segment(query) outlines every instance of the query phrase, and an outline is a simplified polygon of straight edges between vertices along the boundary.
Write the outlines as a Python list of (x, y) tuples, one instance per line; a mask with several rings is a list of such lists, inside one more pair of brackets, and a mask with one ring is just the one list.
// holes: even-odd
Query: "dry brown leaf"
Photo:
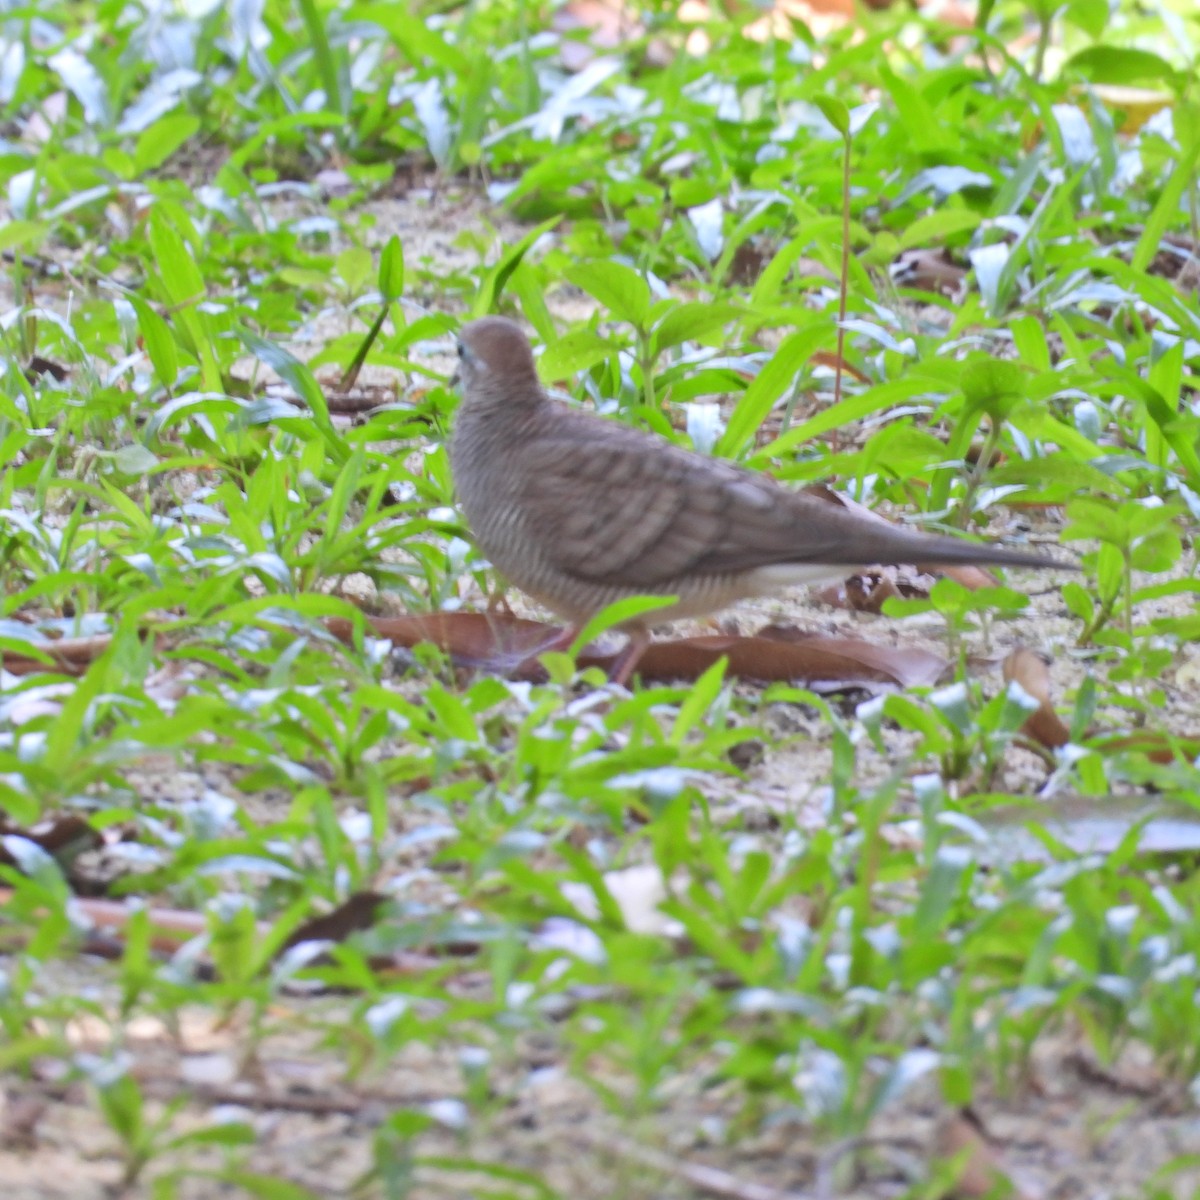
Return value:
[[(1015, 681), (1031, 696), (1039, 702), (1039, 709), (1032, 714), (1022, 727), (1023, 732), (1047, 748), (1054, 749), (1070, 742), (1070, 731), (1054, 709), (1050, 694), (1049, 666), (1029, 648), (1019, 647), (1008, 655), (1001, 666), (1005, 682)], [(1173, 733), (1168, 731), (1145, 730), (1136, 733), (1105, 736), (1090, 741), (1091, 748), (1103, 754), (1130, 752), (1141, 753), (1153, 762), (1163, 765), (1182, 760), (1192, 763), (1200, 754), (1200, 736)]]
[[(0, 839), (15, 836), (32, 842), (54, 858), (67, 861), (101, 844), (101, 836), (81, 816), (63, 816), (51, 821), (43, 821), (25, 830), (0, 819)], [(17, 860), (4, 846), (0, 846), (0, 864), (7, 866), (17, 866)]]
[[(696, 679), (722, 656), (727, 657), (729, 676), (763, 682), (882, 684), (904, 687), (933, 685), (949, 665), (941, 656), (922, 649), (884, 646), (855, 639), (811, 637), (770, 626), (753, 637), (718, 635), (676, 639), (651, 643), (639, 661), (638, 673), (644, 681)], [(493, 672), (524, 680), (542, 680), (546, 675), (536, 657), (557, 642), (562, 628), (534, 621), (484, 613), (435, 613), (426, 615), (368, 619), (376, 634), (408, 649), (422, 642), (438, 645), (459, 666)], [(609, 671), (619, 656), (587, 648), (578, 658), (579, 668), (596, 666)], [(349, 641), (353, 630), (348, 620), (332, 617), (325, 624), (342, 641)]]
[(1175, 95), (1171, 92), (1129, 86), (1108, 84), (1094, 84), (1083, 95), (1083, 99), (1089, 94), (1104, 102), (1110, 112), (1119, 110), (1123, 115), (1119, 131), (1124, 134), (1135, 133), (1158, 112), (1175, 102)]
[(911, 248), (900, 252), (888, 271), (895, 286), (933, 292), (960, 294), (965, 286), (967, 270), (955, 261), (946, 248)]
[(850, 638), (807, 637), (797, 642), (780, 641), (765, 630), (752, 637), (699, 637), (653, 643), (640, 660), (638, 670), (643, 679), (675, 680), (696, 678), (723, 655), (728, 658), (728, 674), (732, 677), (767, 682), (852, 685), (876, 683), (903, 687), (931, 686), (942, 677), (949, 663), (939, 655), (919, 648), (886, 646)]
[(1141, 753), (1154, 763), (1164, 765), (1179, 761), (1193, 762), (1200, 754), (1200, 735), (1176, 734), (1166, 731), (1155, 731), (1147, 730), (1132, 734), (1104, 737), (1090, 743), (1092, 748), (1102, 753), (1109, 754), (1126, 752)]
[(1037, 654), (1025, 647), (1018, 647), (1007, 656), (1002, 666), (1003, 676), (1006, 682), (1017, 682), (1021, 688), (1039, 703), (1039, 707), (1024, 723), (1022, 731), (1045, 747), (1055, 749), (1070, 742), (1070, 732), (1056, 712), (1050, 697), (1050, 680), (1048, 666)]
[(823, 366), (831, 370), (837, 370), (840, 362), (842, 371), (864, 384), (869, 382), (869, 377), (844, 358), (839, 358), (836, 352), (822, 351), (816, 351), (809, 360), (812, 364)]
[(24, 675), (52, 671), (72, 675), (84, 674), (88, 666), (99, 657), (111, 645), (111, 637), (107, 635), (98, 635), (93, 637), (79, 638), (48, 639), (32, 646), (35, 651), (39, 651), (50, 659), (50, 663), (32, 655), (24, 655), (7, 652), (0, 653), (0, 667), (14, 675)]
[[(84, 942), (85, 953), (115, 959), (122, 955), (125, 931), (132, 917), (145, 913), (150, 925), (149, 946), (155, 954), (165, 957), (173, 956), (182, 945), (209, 932), (209, 921), (204, 913), (155, 906), (144, 908), (134, 903), (100, 898), (76, 897), (76, 912), (88, 917), (94, 933)], [(283, 944), (277, 955), (301, 941), (320, 940), (342, 941), (351, 934), (374, 924), (387, 897), (380, 894), (367, 892), (352, 896), (336, 909), (303, 925)], [(409, 949), (370, 958), (371, 969), (382, 974), (426, 974), (445, 965), (445, 959), (434, 954)], [(461, 944), (440, 948), (446, 955), (471, 954), (476, 948)], [(14, 897), (13, 889), (0, 888), (0, 912)], [(258, 923), (258, 935), (265, 938), (272, 932), (270, 923)], [(212, 964), (201, 960), (197, 965), (198, 971), (212, 973)]]
[[(73, 815), (66, 815), (55, 819), (43, 821), (27, 829), (16, 826), (0, 819), (0, 837), (16, 836), (36, 844), (48, 854), (57, 859), (70, 860), (85, 850), (91, 849), (102, 843), (101, 835), (83, 818)], [(16, 866), (16, 858), (0, 844), (0, 865)]]
[(737, 246), (728, 269), (728, 279), (730, 283), (745, 286), (751, 285), (759, 279), (764, 268), (776, 249), (774, 245), (763, 240), (748, 239)]
[(69, 370), (60, 364), (39, 355), (33, 355), (30, 359), (25, 371), (26, 378), (31, 382), (35, 382), (41, 375), (49, 375), (57, 382), (63, 382), (68, 378)]
[(833, 607), (878, 615), (882, 613), (882, 606), (889, 599), (916, 594), (925, 595), (916, 589), (903, 590), (889, 572), (858, 572), (839, 582), (813, 592), (815, 598)]
[(326, 941), (341, 942), (353, 933), (372, 927), (377, 921), (381, 908), (389, 902), (389, 897), (381, 893), (367, 891), (354, 894), (330, 912), (307, 921), (293, 932), (284, 942), (279, 953), (305, 941)]

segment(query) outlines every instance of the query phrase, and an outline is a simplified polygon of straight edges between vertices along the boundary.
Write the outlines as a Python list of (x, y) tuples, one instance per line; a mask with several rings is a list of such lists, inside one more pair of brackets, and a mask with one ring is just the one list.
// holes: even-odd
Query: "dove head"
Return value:
[(518, 325), (504, 317), (486, 317), (469, 323), (461, 329), (458, 344), (459, 365), (457, 376), (466, 402), (470, 404), (493, 404), (520, 405), (540, 402), (543, 398), (529, 341)]

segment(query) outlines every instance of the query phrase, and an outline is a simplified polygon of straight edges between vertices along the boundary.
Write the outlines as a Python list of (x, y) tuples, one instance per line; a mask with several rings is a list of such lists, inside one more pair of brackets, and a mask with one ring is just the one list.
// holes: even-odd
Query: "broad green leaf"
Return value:
[(151, 209), (149, 222), (150, 242), (156, 266), (165, 286), (169, 301), (176, 306), (192, 305), (205, 298), (205, 285), (192, 249), (185, 242), (162, 207), (156, 206)]
[(1080, 51), (1067, 60), (1063, 67), (1065, 71), (1075, 70), (1093, 82), (1122, 85), (1174, 83), (1176, 71), (1168, 61), (1148, 50), (1104, 45), (1093, 45)]
[(567, 280), (599, 301), (617, 318), (627, 322), (639, 330), (644, 329), (648, 317), (651, 300), (649, 285), (643, 277), (630, 267), (613, 261), (596, 260), (572, 264), (563, 272)]
[(719, 694), (723, 682), (728, 661), (724, 656), (708, 667), (690, 688), (680, 707), (670, 735), (672, 745), (680, 746), (689, 732), (700, 725)]
[(819, 109), (826, 119), (843, 138), (848, 138), (850, 131), (850, 114), (848, 108), (841, 100), (825, 93), (816, 93), (811, 99), (815, 106)]
[(0, 228), (0, 251), (10, 251), (18, 248), (35, 253), (49, 231), (49, 225), (43, 222), (30, 220), (12, 220), (4, 223)]
[(741, 315), (741, 310), (733, 304), (702, 302), (689, 302), (672, 307), (655, 327), (652, 342), (653, 351), (657, 353), (688, 340), (703, 340), (722, 330)]
[(139, 135), (133, 154), (133, 166), (135, 174), (139, 176), (160, 167), (186, 142), (197, 134), (201, 127), (200, 118), (192, 114), (177, 112), (166, 115), (147, 128)]
[(134, 442), (126, 444), (113, 453), (112, 460), (118, 471), (125, 475), (142, 477), (159, 465), (159, 459), (154, 453), (141, 443)]
[(771, 458), (777, 458), (812, 440), (836, 429), (849, 425), (870, 415), (927, 393), (928, 383), (918, 380), (899, 380), (890, 383), (877, 385), (848, 398), (784, 432), (779, 437), (756, 452), (750, 462), (765, 464)]
[(404, 282), (404, 261), (402, 244), (398, 236), (394, 235), (386, 243), (381, 256), (379, 275), (379, 289), (386, 303), (390, 304), (402, 297)]
[(128, 298), (137, 313), (139, 330), (144, 346), (159, 379), (165, 388), (172, 389), (178, 380), (179, 368), (178, 355), (175, 337), (165, 320), (147, 303), (132, 295)]
[(532, 229), (513, 246), (504, 252), (497, 263), (489, 269), (483, 280), (471, 311), (473, 317), (481, 317), (492, 313), (510, 277), (534, 243), (561, 221), (561, 215), (556, 215)]
[(1047, 372), (1052, 369), (1052, 361), (1044, 327), (1038, 319), (1030, 314), (1013, 318), (1009, 325), (1010, 331), (1021, 362), (1040, 371)]
[(1109, 0), (1068, 0), (1063, 16), (1065, 20), (1076, 26), (1093, 39), (1098, 39), (1102, 34), (1109, 19)]
[(797, 331), (786, 338), (739, 399), (725, 431), (714, 450), (717, 455), (735, 458), (749, 445), (774, 405), (794, 381), (799, 372), (817, 350), (835, 336), (833, 321), (822, 317), (807, 328)]
[(466, 78), (472, 74), (471, 65), (464, 53), (444, 31), (398, 5), (369, 3), (352, 6), (345, 19), (351, 21), (361, 21), (374, 23), (387, 32), (402, 55), (414, 67), (423, 67), (428, 59), (457, 78)]
[(315, 0), (297, 0), (297, 5), (306, 29), (308, 47), (315, 61), (324, 93), (325, 107), (341, 115), (347, 113), (351, 89), (349, 68), (345, 46), (335, 51), (329, 36), (331, 24)]
[(351, 246), (338, 253), (334, 262), (336, 274), (353, 294), (359, 292), (371, 276), (373, 268), (372, 256), (368, 250), (360, 246)]
[(599, 612), (584, 625), (570, 648), (570, 655), (576, 656), (601, 634), (626, 622), (659, 610), (671, 607), (676, 602), (673, 596), (640, 595), (631, 597), (615, 602)]
[(165, 298), (174, 311), (174, 321), (200, 362), (202, 388), (215, 392), (221, 388), (221, 376), (213, 345), (213, 325), (207, 314), (196, 308), (206, 297), (205, 285), (192, 250), (184, 241), (161, 205), (156, 205), (151, 209), (149, 221), (149, 239), (155, 263), (166, 293)]
[(882, 79), (896, 106), (904, 132), (911, 141), (912, 148), (919, 153), (941, 154), (944, 160), (947, 148), (956, 146), (960, 139), (956, 131), (945, 122), (938, 120), (933, 108), (914, 84), (907, 79), (898, 76), (884, 64), (881, 68)]
[(558, 336), (554, 320), (546, 303), (544, 288), (534, 268), (529, 263), (521, 262), (508, 278), (509, 291), (517, 298), (525, 317), (548, 347), (557, 341)]
[(978, 228), (983, 219), (981, 214), (964, 208), (942, 208), (907, 225), (897, 241), (900, 250), (942, 244), (948, 239), (960, 233), (971, 232)]
[(1028, 383), (1026, 374), (1018, 363), (1008, 360), (979, 355), (973, 357), (963, 366), (962, 385), (968, 412), (985, 411), (994, 422), (1002, 421), (1026, 395)]
[(549, 383), (570, 378), (607, 359), (616, 352), (616, 346), (590, 330), (577, 329), (549, 343), (538, 360), (538, 371), (543, 380)]

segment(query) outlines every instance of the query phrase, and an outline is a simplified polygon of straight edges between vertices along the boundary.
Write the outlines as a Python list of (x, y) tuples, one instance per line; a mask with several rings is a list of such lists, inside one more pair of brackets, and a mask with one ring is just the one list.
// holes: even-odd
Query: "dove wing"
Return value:
[(576, 577), (636, 589), (653, 589), (685, 577), (720, 576), (774, 563), (845, 561), (845, 531), (837, 508), (788, 492), (769, 478), (720, 460), (704, 458), (610, 421), (599, 431), (593, 417), (574, 430), (559, 429), (522, 448), (526, 468), (519, 498), (546, 555), (558, 569)]

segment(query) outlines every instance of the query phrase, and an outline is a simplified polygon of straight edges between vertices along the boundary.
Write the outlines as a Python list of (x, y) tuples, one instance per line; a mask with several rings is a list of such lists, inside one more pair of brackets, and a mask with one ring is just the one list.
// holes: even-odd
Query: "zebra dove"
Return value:
[(847, 568), (902, 562), (1049, 567), (1069, 566), (1035, 554), (900, 528), (782, 486), (767, 475), (686, 450), (655, 435), (558, 404), (542, 390), (528, 339), (514, 322), (488, 316), (465, 325), (458, 344), (462, 399), (448, 448), (459, 502), (480, 550), (508, 581), (568, 622), (564, 634), (544, 649), (568, 647), (586, 621), (611, 603), (637, 594), (674, 598), (673, 605), (627, 623), (628, 643), (611, 671), (614, 682), (627, 683), (655, 625), (710, 614), (738, 600), (847, 574)]

